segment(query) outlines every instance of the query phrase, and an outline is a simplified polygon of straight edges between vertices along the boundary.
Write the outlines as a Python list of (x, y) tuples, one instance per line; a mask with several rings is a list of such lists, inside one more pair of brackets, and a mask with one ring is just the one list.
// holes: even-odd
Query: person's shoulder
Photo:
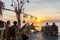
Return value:
[(9, 27), (11, 28), (15, 26), (13, 25), (11, 26)]
[(45, 27), (48, 27), (50, 25), (45, 25)]
[(54, 26), (59, 27), (57, 25)]
[(15, 25), (10, 26), (13, 27)]
[(19, 26), (18, 25), (14, 25), (15, 28), (19, 28)]
[(52, 27), (59, 27), (56, 25), (52, 25)]

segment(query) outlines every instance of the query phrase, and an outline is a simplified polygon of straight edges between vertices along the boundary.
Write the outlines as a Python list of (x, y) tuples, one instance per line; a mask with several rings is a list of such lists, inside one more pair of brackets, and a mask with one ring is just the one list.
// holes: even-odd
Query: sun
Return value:
[(42, 20), (39, 18), (37, 18), (37, 22), (40, 22)]

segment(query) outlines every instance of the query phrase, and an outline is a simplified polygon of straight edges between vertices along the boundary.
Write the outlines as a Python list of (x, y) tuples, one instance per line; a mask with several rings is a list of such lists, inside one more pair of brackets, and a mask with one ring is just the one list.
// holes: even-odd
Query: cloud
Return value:
[[(60, 14), (56, 14), (59, 13), (60, 13), (60, 0), (30, 0), (30, 3), (29, 4), (25, 3), (27, 4), (23, 7), (25, 8), (25, 12), (33, 15), (38, 16), (38, 15), (42, 16), (46, 15), (47, 16), (52, 16), (50, 15), (55, 16), (59, 16)], [(8, 8), (12, 9), (11, 5), (10, 7), (11, 1), (7, 0), (2, 0), (5, 2), (6, 6), (6, 8)], [(37, 15), (37, 13), (38, 13), (38, 14)], [(54, 15), (55, 14), (57, 15)]]

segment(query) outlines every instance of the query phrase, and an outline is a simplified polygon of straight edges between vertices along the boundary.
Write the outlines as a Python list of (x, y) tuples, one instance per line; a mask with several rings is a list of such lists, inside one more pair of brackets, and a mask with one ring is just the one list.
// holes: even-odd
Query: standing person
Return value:
[(49, 22), (47, 22), (44, 29), (46, 31), (44, 31), (46, 35), (50, 35), (50, 25), (47, 23)]
[(22, 32), (22, 36), (23, 40), (28, 40), (29, 37), (31, 33), (30, 27), (29, 23), (26, 23), (22, 28), (23, 34)]
[(10, 21), (7, 21), (6, 28), (10, 27)]
[(0, 20), (0, 40), (3, 40), (4, 38), (4, 31), (5, 29), (4, 26), (5, 28), (4, 21)]
[(33, 23), (30, 25), (32, 30), (36, 30), (35, 29), (34, 23)]
[(57, 37), (58, 33), (58, 27), (55, 23), (54, 21), (51, 28), (52, 34), (52, 35), (56, 35)]
[(19, 36), (19, 28), (17, 24), (17, 21), (14, 21), (13, 24), (15, 24), (11, 26), (9, 31), (10, 33), (9, 32), (10, 36), (10, 39), (15, 40), (16, 40), (16, 37)]
[(48, 27), (49, 26), (48, 21), (45, 26)]
[(6, 40), (9, 40), (9, 33), (10, 21), (7, 21), (6, 25), (5, 36)]

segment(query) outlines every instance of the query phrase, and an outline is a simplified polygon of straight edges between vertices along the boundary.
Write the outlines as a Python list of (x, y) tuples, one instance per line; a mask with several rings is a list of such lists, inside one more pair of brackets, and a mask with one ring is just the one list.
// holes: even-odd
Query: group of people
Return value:
[(7, 21), (6, 26), (6, 28), (4, 32), (5, 36), (4, 34), (5, 39), (10, 40), (10, 39), (14, 39), (15, 40), (16, 38), (17, 35), (18, 37), (19, 33), (19, 28), (17, 24), (17, 21), (14, 21), (12, 26), (10, 25), (10, 21)]
[(58, 27), (55, 23), (54, 21), (52, 25), (49, 25), (47, 22), (46, 25), (42, 27), (42, 32), (43, 30), (44, 34), (49, 35), (53, 35), (51, 36), (55, 35), (58, 35)]
[[(5, 24), (4, 36), (3, 37), (7, 40), (17, 40), (15, 39), (19, 38), (19, 40), (22, 39), (23, 40), (27, 40), (29, 37), (31, 33), (31, 29), (34, 30), (35, 30), (34, 23), (33, 23), (30, 25), (29, 23), (25, 23), (22, 27), (20, 30), (20, 28), (17, 24), (17, 21), (15, 21), (14, 20), (13, 25), (10, 25), (11, 22), (9, 21), (5, 22), (3, 23), (3, 20), (2, 23), (4, 24), (5, 23)], [(1, 23), (1, 22), (0, 21), (0, 23)], [(3, 26), (3, 25), (2, 25), (2, 26)]]

